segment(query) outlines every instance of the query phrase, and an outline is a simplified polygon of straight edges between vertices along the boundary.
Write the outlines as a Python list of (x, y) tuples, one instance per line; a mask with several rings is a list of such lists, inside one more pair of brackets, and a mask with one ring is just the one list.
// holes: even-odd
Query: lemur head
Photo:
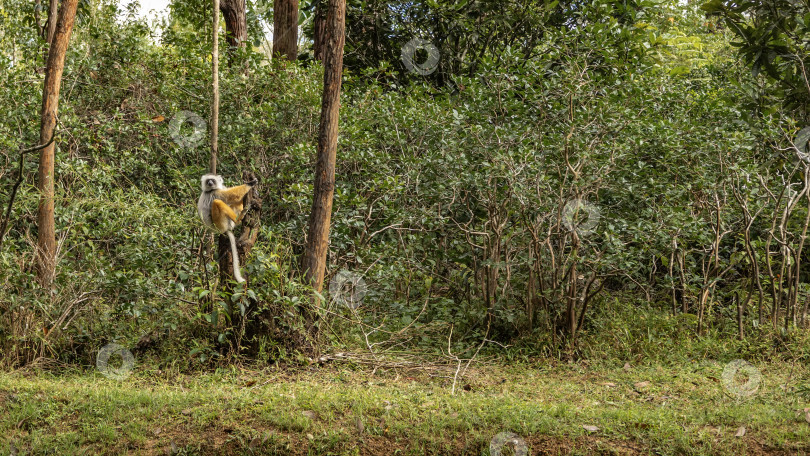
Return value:
[(212, 174), (206, 174), (201, 177), (201, 187), (203, 192), (209, 192), (215, 190), (224, 188), (224, 182), (223, 177), (218, 175)]

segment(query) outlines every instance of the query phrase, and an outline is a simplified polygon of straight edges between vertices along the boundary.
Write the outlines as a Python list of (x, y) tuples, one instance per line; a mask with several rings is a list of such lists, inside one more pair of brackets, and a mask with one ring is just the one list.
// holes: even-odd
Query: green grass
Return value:
[[(122, 381), (110, 380), (96, 371), (55, 374), (24, 372), (0, 374), (0, 452), (11, 453), (12, 444), (18, 454), (165, 454), (173, 450), (178, 454), (454, 454), (487, 455), (492, 437), (501, 432), (512, 432), (524, 438), (530, 454), (804, 454), (810, 452), (810, 425), (800, 411), (809, 406), (807, 368), (783, 364), (758, 365), (762, 381), (756, 394), (742, 401), (727, 392), (721, 379), (724, 362), (701, 362), (672, 368), (663, 366), (591, 368), (586, 364), (543, 364), (514, 367), (482, 366), (461, 381), (459, 391), (451, 395), (450, 379), (401, 371), (366, 371), (341, 363), (318, 369), (253, 371), (236, 369), (193, 375), (177, 375), (137, 366), (133, 375)], [(733, 436), (742, 425), (747, 430), (743, 437)], [(582, 425), (597, 426), (599, 431), (589, 432)]]

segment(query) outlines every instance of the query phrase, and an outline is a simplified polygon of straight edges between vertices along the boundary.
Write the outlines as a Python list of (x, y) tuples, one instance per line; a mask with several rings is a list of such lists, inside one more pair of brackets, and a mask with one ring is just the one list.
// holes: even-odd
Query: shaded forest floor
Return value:
[[(517, 367), (481, 365), (459, 382), (455, 395), (451, 394), (452, 379), (434, 372), (371, 370), (344, 363), (314, 368), (252, 370), (233, 368), (192, 375), (166, 372), (138, 365), (129, 378), (119, 381), (106, 378), (95, 370), (53, 373), (27, 370), (0, 374), (0, 453), (5, 454), (157, 454), (428, 455), (486, 455), (496, 435), (510, 431), (524, 442), (529, 454), (694, 455), (810, 454), (810, 370), (797, 364), (759, 364), (747, 372), (751, 382), (739, 374), (728, 383), (722, 374), (727, 363), (705, 360), (677, 366), (588, 365), (538, 362)], [(500, 454), (526, 454), (508, 444)]]

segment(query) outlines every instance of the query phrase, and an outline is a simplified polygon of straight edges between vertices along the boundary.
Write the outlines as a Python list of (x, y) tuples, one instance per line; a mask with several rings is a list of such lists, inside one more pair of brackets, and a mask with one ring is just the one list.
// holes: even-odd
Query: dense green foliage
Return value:
[(751, 66), (752, 72), (755, 77), (762, 72), (772, 85), (767, 92), (778, 103), (782, 103), (797, 111), (795, 115), (807, 116), (807, 106), (810, 99), (810, 87), (808, 83), (807, 66), (810, 62), (810, 56), (807, 45), (810, 34), (810, 5), (806, 2), (786, 0), (770, 0), (759, 2), (738, 2), (718, 0), (710, 0), (702, 8), (713, 16), (720, 17), (737, 38), (732, 44), (739, 48), (739, 52)]
[[(410, 349), (438, 355), (450, 345), (458, 356), (469, 357), (484, 340), (518, 345), (511, 353), (586, 355), (618, 334), (668, 338), (672, 331), (694, 334), (702, 354), (712, 350), (699, 339), (707, 334), (747, 356), (806, 356), (809, 348), (799, 330), (808, 322), (803, 245), (808, 223), (808, 169), (791, 144), (802, 118), (734, 57), (727, 32), (709, 26), (695, 8), (662, 4), (505, 2), (469, 2), (460, 7), (425, 1), (427, 12), (388, 10), (393, 18), (419, 17), (409, 27), (382, 22), (394, 31), (380, 51), (348, 40), (328, 277), (344, 270), (363, 278), (368, 290), (360, 307), (353, 310), (328, 289), (321, 322), (327, 342), (341, 348)], [(40, 356), (87, 362), (96, 348), (112, 340), (131, 347), (158, 347), (170, 362), (205, 361), (237, 346), (261, 360), (285, 358), (303, 345), (298, 311), (310, 293), (297, 282), (312, 189), (322, 69), (314, 62), (267, 62), (256, 48), (238, 55), (250, 65), (222, 65), (220, 173), (233, 185), (246, 168), (262, 177), (263, 235), (243, 269), (250, 282), (245, 290), (219, 283), (208, 239), (195, 216), (199, 178), (208, 165), (207, 139), (188, 147), (173, 140), (170, 120), (183, 110), (208, 118), (210, 94), (210, 50), (198, 11), (175, 5), (159, 36), (134, 16), (119, 17), (114, 3), (87, 2), (69, 48), (59, 113), (56, 220), (60, 245), (55, 292), (35, 286), (33, 264), (36, 159), (29, 157), (0, 260), (0, 346), (10, 364), (22, 364)], [(32, 3), (4, 0), (0, 4), (0, 105), (7, 107), (0, 124), (0, 201), (6, 204), (16, 172), (17, 149), (37, 142), (43, 44), (34, 27)], [(424, 77), (406, 72), (397, 52), (409, 35), (435, 39), (442, 56), (441, 71)], [(622, 356), (635, 356), (648, 348), (624, 346)], [(485, 45), (468, 33), (473, 27), (489, 40)], [(781, 341), (774, 349), (766, 342), (773, 334)], [(453, 23), (464, 32), (441, 33)], [(188, 137), (192, 128), (185, 123), (179, 134)], [(636, 316), (649, 311), (646, 326)]]

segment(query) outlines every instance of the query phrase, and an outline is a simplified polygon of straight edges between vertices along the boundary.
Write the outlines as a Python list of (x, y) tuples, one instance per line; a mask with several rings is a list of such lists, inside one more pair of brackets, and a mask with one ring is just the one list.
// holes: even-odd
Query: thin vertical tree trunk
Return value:
[[(218, 152), (219, 94), (219, 43), (218, 39), (219, 35), (219, 16), (221, 4), (219, 0), (213, 0), (212, 13), (212, 89), (210, 155), (209, 170), (209, 174), (216, 174), (217, 170)], [(220, 276), (224, 282), (229, 277), (233, 277), (233, 266), (230, 245), (230, 240), (228, 236), (221, 233), (218, 237), (218, 255), (220, 270)]]
[[(328, 37), (324, 54), (324, 81), (318, 143), (318, 154), (315, 175), (313, 203), (309, 222), (307, 244), (303, 265), (306, 280), (318, 293), (322, 288), (326, 265), (335, 180), (335, 171), (341, 86), (345, 37), (345, 0), (328, 0), (327, 29)], [(313, 330), (314, 315), (307, 315), (308, 329)]]
[(217, 167), (218, 145), (219, 96), (219, 80), (218, 59), (219, 55), (218, 48), (219, 14), (220, 0), (213, 0), (213, 9), (212, 56), (212, 91), (211, 118), (211, 153), (209, 167), (209, 174), (216, 174)]
[(47, 25), (47, 35), (45, 36), (47, 43), (51, 44), (56, 33), (58, 8), (58, 0), (49, 0), (49, 7)]
[[(55, 30), (48, 55), (44, 84), (41, 115), (40, 144), (44, 144), (52, 138), (56, 125), (59, 95), (66, 53), (70, 37), (74, 24), (78, 0), (63, 0), (57, 19), (55, 14), (51, 19), (54, 23)], [(37, 260), (38, 280), (42, 286), (50, 286), (54, 278), (56, 249), (54, 211), (54, 158), (55, 144), (51, 143), (41, 150), (37, 186), (40, 193), (40, 198), (38, 210)]]
[(43, 60), (47, 66), (48, 54), (55, 32), (58, 12), (58, 0), (49, 0), (48, 13), (47, 11), (46, 22), (40, 33), (42, 37), (46, 40), (47, 46), (45, 46), (43, 53)]
[(219, 7), (224, 17), (226, 28), (226, 40), (229, 46), (228, 52), (231, 53), (233, 49), (240, 47), (245, 47), (247, 38), (246, 15), (246, 5), (245, 0), (221, 0)]
[(35, 24), (37, 31), (37, 36), (44, 37), (44, 28), (41, 22), (40, 16), (40, 12), (42, 8), (41, 0), (35, 0), (34, 3), (35, 4), (34, 11)]
[[(242, 36), (246, 36), (246, 31), (244, 27), (244, 0), (217, 0), (213, 0), (212, 73), (211, 137), (211, 154), (209, 168), (210, 174), (216, 174), (218, 155), (218, 130), (220, 97), (219, 86), (219, 33), (219, 13), (221, 8), (225, 17), (226, 29), (230, 28), (229, 22), (235, 18), (228, 16), (234, 4), (241, 4), (241, 8)], [(262, 201), (255, 187), (245, 196), (242, 220), (244, 227), (243, 231), (237, 242), (237, 250), (240, 260), (240, 264), (244, 265), (246, 257), (257, 240), (260, 229), (261, 207)], [(233, 277), (233, 260), (229, 237), (223, 234), (218, 236), (218, 255), (220, 270), (220, 277), (224, 280)], [(251, 172), (245, 172), (243, 176), (244, 182), (254, 181), (257, 177)], [(244, 46), (244, 38), (238, 38), (232, 42), (229, 34), (227, 40), (235, 46)]]
[(669, 262), (668, 269), (669, 276), (672, 281), (671, 291), (672, 293), (672, 314), (673, 316), (677, 314), (678, 298), (678, 292), (676, 284), (675, 286), (674, 273), (674, 262), (676, 250), (676, 245), (673, 240), (673, 248), (671, 251)]
[(325, 1), (321, 0), (315, 7), (315, 16), (313, 22), (313, 48), (314, 60), (323, 61), (324, 50), (327, 36), (326, 10), (327, 6)]
[[(298, 0), (275, 0), (274, 5), (273, 48), (273, 57), (282, 57), (292, 61), (297, 60), (298, 22), (299, 9), (298, 6)], [(341, 63), (342, 61), (342, 47), (341, 49)]]
[(529, 272), (527, 285), (526, 308), (526, 312), (528, 320), (528, 327), (530, 334), (534, 329), (534, 324), (535, 308), (534, 301), (536, 292), (535, 291), (534, 260), (532, 257), (534, 250), (533, 245), (529, 252), (529, 259), (528, 266)]
[[(572, 342), (576, 337), (577, 322), (576, 313), (577, 281), (577, 272), (576, 263), (571, 264), (571, 270), (569, 279), (569, 286), (567, 299), (568, 335)], [(574, 252), (576, 257), (577, 241), (575, 237)]]
[(682, 304), (681, 312), (685, 314), (689, 312), (689, 305), (687, 297), (687, 283), (685, 273), (685, 258), (686, 252), (682, 249), (676, 257), (678, 259), (679, 279), (679, 286), (682, 293), (681, 296), (681, 306)]

